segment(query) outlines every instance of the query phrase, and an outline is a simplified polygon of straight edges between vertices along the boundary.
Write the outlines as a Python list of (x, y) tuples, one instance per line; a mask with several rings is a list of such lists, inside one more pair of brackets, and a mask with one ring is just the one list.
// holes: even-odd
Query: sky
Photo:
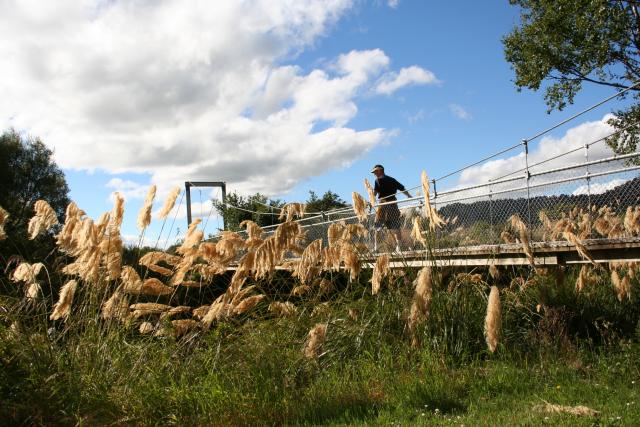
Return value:
[[(501, 40), (519, 21), (519, 10), (504, 1), (343, 0), (149, 1), (94, 0), (0, 0), (0, 129), (12, 129), (39, 138), (54, 151), (54, 159), (65, 172), (73, 200), (93, 218), (111, 209), (114, 190), (126, 196), (124, 235), (133, 243), (139, 236), (135, 219), (150, 184), (158, 185), (157, 211), (170, 189), (190, 181), (226, 181), (229, 190), (248, 195), (257, 192), (288, 201), (306, 201), (310, 190), (320, 195), (329, 189), (350, 202), (352, 190), (364, 193), (363, 182), (374, 164), (384, 164), (386, 171), (408, 187), (418, 186), (422, 169), (437, 178), (524, 139), (613, 93), (611, 89), (586, 85), (571, 107), (548, 114), (542, 92), (516, 91), (513, 71), (505, 60)], [(530, 147), (533, 161), (581, 145), (610, 133), (606, 115), (621, 104), (605, 105), (539, 139)], [(522, 166), (522, 154), (517, 150), (442, 181), (440, 189), (478, 183)], [(211, 215), (210, 197), (219, 198), (219, 189), (196, 189), (192, 191), (193, 213), (208, 217), (206, 234), (221, 226), (220, 218)], [(168, 231), (156, 220), (146, 233), (146, 243), (166, 239)], [(170, 239), (184, 231), (186, 224), (184, 204), (169, 218), (177, 218)], [(602, 143), (592, 155), (603, 157), (609, 153)]]

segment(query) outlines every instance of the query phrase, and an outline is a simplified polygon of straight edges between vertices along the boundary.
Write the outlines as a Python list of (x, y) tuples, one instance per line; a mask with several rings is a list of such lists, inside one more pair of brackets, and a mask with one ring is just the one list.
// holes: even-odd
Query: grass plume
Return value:
[(496, 286), (492, 286), (490, 292), (487, 305), (487, 311), (484, 326), (484, 330), (487, 346), (491, 353), (495, 352), (500, 341), (501, 335), (502, 311), (499, 290)]
[(142, 231), (150, 224), (151, 220), (151, 215), (153, 203), (156, 193), (156, 184), (151, 185), (149, 189), (143, 204), (139, 212), (137, 220), (137, 224), (138, 228)]
[(48, 202), (41, 200), (37, 200), (34, 205), (35, 214), (29, 222), (28, 227), (29, 239), (33, 240), (40, 234), (58, 223), (58, 221), (55, 212)]
[(169, 193), (162, 208), (158, 214), (157, 217), (162, 220), (166, 219), (170, 212), (171, 212), (175, 205), (176, 200), (182, 189), (178, 186), (175, 186)]

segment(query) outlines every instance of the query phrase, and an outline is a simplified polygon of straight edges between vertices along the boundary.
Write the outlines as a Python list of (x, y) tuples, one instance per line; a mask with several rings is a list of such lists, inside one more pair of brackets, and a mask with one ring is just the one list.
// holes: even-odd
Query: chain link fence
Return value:
[[(573, 212), (588, 213), (605, 206), (621, 217), (625, 214), (627, 207), (640, 205), (640, 167), (636, 163), (640, 153), (614, 157), (522, 174), (483, 184), (437, 192), (432, 188), (430, 202), (446, 223), (437, 229), (432, 243), (436, 249), (483, 245), (495, 245), (503, 242), (501, 235), (508, 226), (509, 219), (516, 214), (526, 224), (533, 242), (548, 240), (549, 236), (539, 216), (542, 211), (552, 221), (557, 221)], [(304, 218), (298, 221), (306, 234), (307, 243), (320, 238), (327, 244), (327, 232), (330, 225), (337, 222), (348, 224), (360, 223), (367, 231), (367, 236), (360, 241), (371, 252), (405, 252), (425, 249), (423, 245), (415, 241), (411, 234), (416, 217), (423, 231), (429, 227), (424, 211), (424, 199), (420, 196), (383, 204), (370, 209), (365, 219), (360, 221), (351, 208), (334, 211)], [(264, 230), (267, 237), (275, 228), (268, 227)]]

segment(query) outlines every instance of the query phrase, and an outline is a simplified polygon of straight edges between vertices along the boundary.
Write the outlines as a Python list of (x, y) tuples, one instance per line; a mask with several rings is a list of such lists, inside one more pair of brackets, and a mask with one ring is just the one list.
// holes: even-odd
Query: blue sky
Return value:
[[(159, 184), (161, 198), (172, 185), (183, 186), (185, 180), (227, 180), (231, 189), (246, 193), (261, 191), (289, 201), (306, 199), (310, 189), (319, 194), (330, 189), (349, 201), (352, 190), (363, 192), (362, 182), (374, 163), (384, 163), (388, 173), (410, 187), (418, 184), (422, 169), (435, 178), (515, 143), (613, 93), (610, 89), (587, 85), (568, 109), (547, 115), (542, 93), (515, 90), (513, 72), (503, 56), (501, 38), (518, 23), (519, 10), (506, 2), (357, 1), (309, 2), (305, 8), (285, 0), (236, 4), (202, 2), (192, 10), (188, 2), (162, 1), (150, 6), (118, 2), (62, 2), (50, 10), (40, 2), (4, 3), (7, 28), (0, 46), (0, 54), (18, 59), (2, 80), (13, 82), (0, 109), (2, 124), (39, 137), (56, 150), (56, 158), (65, 171), (73, 199), (94, 218), (111, 207), (110, 194), (115, 190), (125, 191), (127, 199), (124, 235), (136, 236), (135, 218), (149, 183)], [(615, 104), (599, 108), (551, 134), (559, 147), (572, 147), (600, 134), (591, 130), (571, 136), (565, 132), (586, 122), (600, 121)], [(452, 177), (443, 187), (462, 184), (461, 177)], [(405, 70), (415, 71), (402, 83), (397, 79)], [(155, 223), (146, 235), (157, 236), (160, 225)], [(27, 28), (17, 37), (9, 25)], [(194, 203), (210, 193), (194, 191)], [(398, 83), (385, 93), (380, 83)], [(212, 232), (219, 222), (213, 218), (206, 232)], [(42, 100), (34, 101), (34, 93), (43, 93)], [(183, 230), (186, 220), (181, 217), (177, 221)], [(196, 213), (209, 207), (195, 206)]]

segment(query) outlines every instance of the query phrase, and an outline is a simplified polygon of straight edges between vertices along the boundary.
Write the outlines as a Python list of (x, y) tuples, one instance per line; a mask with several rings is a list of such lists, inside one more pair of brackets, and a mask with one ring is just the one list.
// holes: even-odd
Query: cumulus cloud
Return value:
[[(140, 184), (140, 183), (129, 180), (124, 180), (120, 178), (113, 178), (105, 184), (106, 188), (112, 189), (116, 192), (119, 192), (126, 200), (135, 199), (144, 199), (148, 191), (149, 186)], [(110, 200), (114, 201), (113, 200), (113, 192), (110, 196)]]
[[(608, 113), (601, 120), (586, 122), (571, 128), (560, 138), (549, 136), (543, 137), (537, 144), (531, 142), (528, 161), (532, 173), (578, 163), (583, 162), (585, 154), (582, 148), (585, 144), (604, 138), (612, 133), (614, 129), (606, 122), (612, 117)], [(513, 172), (517, 173), (521, 169), (525, 167), (525, 157), (523, 151), (518, 149), (519, 153), (509, 157), (488, 161), (478, 166), (467, 169), (460, 174), (456, 187), (461, 187), (484, 183)], [(589, 160), (595, 160), (612, 156), (614, 152), (601, 140), (589, 148)], [(578, 150), (555, 160), (536, 165), (538, 163), (574, 149)]]
[(462, 120), (469, 120), (473, 117), (472, 116), (465, 108), (457, 104), (453, 103), (449, 105), (449, 109), (452, 114), (456, 117)]
[[(0, 56), (5, 59), (0, 70), (0, 127), (14, 127), (38, 136), (55, 150), (56, 161), (64, 168), (105, 170), (111, 173), (148, 173), (160, 192), (188, 180), (225, 180), (232, 189), (244, 192), (260, 191), (270, 195), (285, 193), (303, 179), (346, 166), (372, 148), (388, 140), (390, 133), (382, 128), (357, 130), (346, 126), (357, 113), (357, 96), (372, 92), (389, 94), (408, 84), (425, 84), (437, 81), (433, 73), (415, 66), (393, 72), (389, 59), (382, 50), (352, 51), (308, 72), (286, 62), (322, 37), (350, 8), (354, 0), (255, 0), (244, 2), (222, 2), (165, 0), (149, 2), (83, 0), (61, 0), (54, 2), (18, 0), (1, 3), (0, 18)], [(134, 197), (147, 190), (130, 182), (113, 180), (108, 185)]]
[(418, 66), (410, 66), (412, 67), (403, 68), (398, 72), (389, 72), (384, 75), (376, 85), (375, 92), (381, 94), (389, 95), (402, 88), (410, 85), (425, 84), (436, 84), (440, 83), (434, 73)]

